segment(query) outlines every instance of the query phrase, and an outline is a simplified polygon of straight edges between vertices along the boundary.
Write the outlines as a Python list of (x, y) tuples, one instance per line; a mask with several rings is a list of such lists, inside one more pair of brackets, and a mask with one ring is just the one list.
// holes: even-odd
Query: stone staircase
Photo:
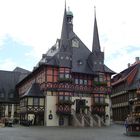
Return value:
[(73, 120), (73, 126), (80, 127), (84, 127), (83, 120), (82, 115), (81, 117), (79, 113), (79, 115), (77, 114), (76, 113), (74, 109), (72, 109), (71, 114), (72, 112)]
[(84, 126), (89, 127), (91, 126), (91, 120), (88, 114), (83, 114), (84, 124)]
[(105, 125), (105, 124), (102, 118), (96, 114), (92, 115), (90, 111), (88, 111), (86, 115), (86, 113), (79, 113), (77, 114), (73, 108), (72, 110), (71, 113), (72, 111), (73, 121), (73, 126), (84, 127), (100, 127), (104, 125)]

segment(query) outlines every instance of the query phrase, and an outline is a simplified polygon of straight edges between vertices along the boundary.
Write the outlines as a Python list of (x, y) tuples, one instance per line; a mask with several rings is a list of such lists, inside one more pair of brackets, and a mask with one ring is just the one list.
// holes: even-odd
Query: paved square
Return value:
[(28, 127), (19, 126), (0, 128), (0, 140), (140, 140), (140, 137), (129, 137), (124, 135), (125, 129), (122, 125), (111, 125), (110, 127), (94, 128), (83, 128), (65, 127), (60, 127), (62, 128), (56, 127), (38, 127), (34, 126)]

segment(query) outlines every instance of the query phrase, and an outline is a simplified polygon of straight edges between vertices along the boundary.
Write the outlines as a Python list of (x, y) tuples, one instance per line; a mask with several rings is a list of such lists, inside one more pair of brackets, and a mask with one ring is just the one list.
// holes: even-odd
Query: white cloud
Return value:
[(0, 61), (0, 69), (3, 70), (12, 70), (18, 65), (14, 62), (9, 58), (8, 58), (2, 61)]
[[(136, 56), (138, 56), (138, 52), (132, 53), (124, 50), (129, 46), (140, 46), (140, 40), (139, 38), (140, 34), (140, 30), (139, 26), (140, 24), (139, 15), (140, 11), (139, 4), (139, 0), (88, 0), (67, 0), (67, 4), (70, 8), (74, 15), (74, 30), (80, 38), (87, 46), (91, 50), (93, 34), (94, 14), (94, 4), (96, 7), (97, 22), (98, 26), (100, 39), (102, 50), (105, 46), (106, 65), (107, 63), (110, 67), (110, 68), (118, 72), (124, 68), (126, 68), (127, 63), (132, 62)], [(0, 44), (2, 43), (1, 38), (7, 34), (11, 36), (16, 40), (22, 42), (26, 46), (32, 46), (33, 50), (25, 55), (29, 56), (33, 56), (40, 59), (42, 54), (44, 53), (55, 43), (56, 39), (60, 37), (63, 17), (64, 5), (65, 0), (29, 0), (5, 0), (0, 2), (0, 17), (1, 21), (0, 26)], [(117, 52), (119, 57), (116, 58), (110, 57)], [(1, 49), (2, 44), (0, 48)]]

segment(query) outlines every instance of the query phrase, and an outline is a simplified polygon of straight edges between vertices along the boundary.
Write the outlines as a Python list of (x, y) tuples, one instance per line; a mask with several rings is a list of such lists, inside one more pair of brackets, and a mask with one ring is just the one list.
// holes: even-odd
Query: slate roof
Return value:
[(16, 84), (20, 81), (18, 80), (21, 80), (29, 74), (29, 72), (27, 73), (21, 73), (24, 71), (25, 72), (22, 68), (22, 72), (20, 71), (17, 71), (20, 70), (20, 69), (19, 67), (18, 70), (16, 69), (17, 70), (11, 71), (6, 71), (0, 70), (0, 102), (18, 102), (18, 94), (15, 89)]
[(137, 63), (136, 63), (133, 65), (127, 68), (118, 74), (113, 77), (112, 80), (112, 86), (115, 86), (122, 83), (122, 82), (126, 83), (126, 85), (125, 89), (127, 90), (131, 90), (135, 89), (140, 88), (140, 61)]
[(38, 83), (33, 83), (29, 89), (27, 91), (22, 97), (46, 97), (42, 94), (44, 93), (40, 90), (40, 87)]
[(31, 72), (27, 70), (19, 67), (17, 67), (12, 71), (16, 72), (25, 73), (29, 73)]
[[(98, 72), (103, 72), (111, 74), (109, 75), (115, 74), (115, 72), (108, 68), (104, 63), (104, 52), (101, 52), (100, 47), (100, 43), (99, 39), (97, 23), (96, 16), (95, 14), (94, 30), (93, 34), (93, 38), (92, 53), (86, 46), (74, 32), (73, 29), (73, 27), (72, 20), (70, 23), (68, 18), (71, 18), (71, 21), (73, 18), (73, 14), (69, 15), (66, 14), (70, 12), (68, 12), (66, 11), (66, 7), (65, 7), (61, 34), (61, 38), (57, 40), (57, 43), (46, 53), (46, 57), (41, 59), (40, 62), (43, 64), (61, 67), (68, 67), (72, 69), (72, 72), (82, 73), (89, 74), (95, 74)], [(72, 40), (74, 40), (74, 39), (78, 40), (79, 44), (79, 47), (72, 47)], [(68, 58), (70, 59), (65, 59)]]
[(96, 17), (96, 13), (95, 15), (94, 27), (93, 36), (93, 41), (92, 48), (92, 52), (96, 51), (100, 52), (100, 44), (98, 30)]

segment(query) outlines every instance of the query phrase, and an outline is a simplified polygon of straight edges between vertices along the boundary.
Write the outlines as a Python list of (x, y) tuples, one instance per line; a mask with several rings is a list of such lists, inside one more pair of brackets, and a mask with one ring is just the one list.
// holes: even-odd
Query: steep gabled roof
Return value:
[(40, 87), (38, 83), (33, 83), (29, 89), (27, 91), (22, 97), (46, 97), (42, 94), (44, 93), (40, 90)]
[(24, 74), (26, 73), (22, 73), (23, 71), (21, 72), (16, 70), (12, 71), (6, 71), (0, 70), (0, 94), (3, 94), (3, 96), (4, 97), (0, 98), (0, 102), (15, 102), (15, 103), (19, 101), (18, 98), (18, 94), (15, 89), (16, 84), (20, 81), (18, 80), (23, 80), (24, 77), (28, 75), (28, 73)]
[(17, 67), (12, 71), (17, 72), (29, 74), (31, 72), (27, 70), (19, 67)]
[[(100, 48), (100, 44), (98, 32), (97, 22), (96, 17), (96, 13), (95, 15), (94, 30), (92, 52), (86, 47), (86, 46), (74, 32), (72, 28), (73, 28), (72, 20), (73, 16), (71, 13), (66, 11), (66, 5), (65, 5), (63, 21), (61, 34), (61, 38), (57, 41), (56, 45), (55, 45), (43, 56), (46, 56), (42, 58), (39, 64), (42, 63), (46, 65), (50, 65), (60, 67), (68, 67), (72, 69), (72, 72), (75, 72), (89, 74), (95, 74), (98, 72), (105, 72), (110, 74), (114, 74), (115, 73), (106, 66), (104, 64), (104, 52), (101, 52)], [(79, 47), (73, 47), (73, 41), (76, 39), (78, 42)]]
[(114, 86), (121, 83), (122, 82), (126, 82), (128, 87), (126, 87), (130, 89), (131, 87), (132, 85), (133, 87), (133, 81), (134, 81), (136, 76), (138, 72), (139, 66), (140, 68), (139, 64), (137, 64), (132, 66), (131, 66), (128, 68), (124, 70), (118, 74), (113, 77), (112, 82), (112, 86)]
[(90, 68), (87, 62), (88, 58), (88, 56), (89, 56), (91, 52), (86, 46), (73, 31), (73, 35), (71, 35), (72, 40), (73, 39), (76, 39), (79, 43), (79, 47), (73, 47), (72, 50), (72, 72), (82, 73), (89, 74), (93, 74), (93, 72)]
[(117, 74), (105, 65), (104, 66), (104, 72), (109, 73), (113, 75), (113, 74)]

